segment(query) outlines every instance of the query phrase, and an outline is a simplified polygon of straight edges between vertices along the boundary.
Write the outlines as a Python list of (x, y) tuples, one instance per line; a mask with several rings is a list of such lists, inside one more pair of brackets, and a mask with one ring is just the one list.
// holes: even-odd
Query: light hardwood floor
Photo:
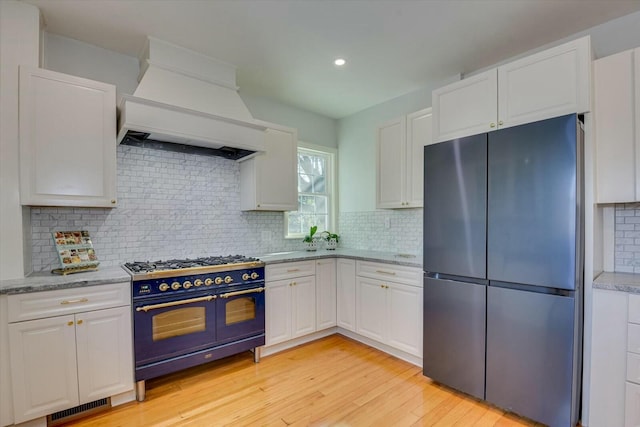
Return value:
[(497, 427), (540, 426), (437, 384), (422, 375), (421, 369), (377, 350), (339, 335), (334, 335), (263, 359), (255, 365), (249, 352), (152, 380), (147, 382), (147, 396), (144, 403), (132, 402), (75, 422), (76, 426), (369, 426), (493, 426)]

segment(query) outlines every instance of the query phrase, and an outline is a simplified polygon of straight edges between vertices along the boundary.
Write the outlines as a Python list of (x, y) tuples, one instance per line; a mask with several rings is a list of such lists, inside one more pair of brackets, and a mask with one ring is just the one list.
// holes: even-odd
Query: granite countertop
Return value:
[[(0, 294), (12, 294), (27, 293), (88, 286), (100, 285), (130, 281), (131, 277), (121, 266), (100, 268), (96, 271), (71, 274), (65, 276), (42, 272), (34, 273), (24, 278), (7, 280), (0, 280)], [(361, 260), (374, 261), (420, 268), (422, 267), (422, 259), (413, 255), (339, 248), (335, 250), (299, 251), (253, 255), (268, 264), (341, 257)]]
[(593, 288), (596, 289), (612, 290), (638, 294), (640, 294), (640, 274), (626, 273), (603, 272), (593, 281)]
[(268, 264), (320, 259), (327, 258), (346, 258), (369, 261), (380, 262), (411, 267), (422, 268), (422, 258), (415, 255), (374, 251), (339, 248), (334, 250), (320, 249), (316, 251), (302, 251), (280, 252), (258, 255), (256, 257)]
[(0, 294), (12, 294), (36, 292), (79, 287), (100, 285), (124, 282), (129, 282), (132, 278), (123, 268), (117, 266), (101, 268), (96, 271), (78, 273), (66, 275), (59, 275), (46, 272), (38, 272), (21, 279), (4, 280), (0, 281)]

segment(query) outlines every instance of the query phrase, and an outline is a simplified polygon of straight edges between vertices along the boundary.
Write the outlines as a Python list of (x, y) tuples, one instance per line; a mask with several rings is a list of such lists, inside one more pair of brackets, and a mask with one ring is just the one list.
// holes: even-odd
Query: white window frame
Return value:
[[(330, 147), (298, 141), (298, 149), (316, 152), (327, 156), (329, 160), (327, 167), (326, 179), (327, 179), (326, 187), (329, 191), (328, 200), (329, 205), (328, 216), (328, 230), (337, 234), (337, 204), (338, 200), (337, 193), (338, 170), (337, 165), (338, 160), (337, 155), (337, 149)], [(299, 233), (293, 233), (289, 234), (289, 212), (284, 212), (284, 235), (285, 239), (303, 239), (307, 232)], [(296, 179), (298, 179), (297, 170), (296, 166)], [(296, 160), (298, 156), (298, 151), (296, 152)], [(317, 230), (320, 232), (325, 230)]]

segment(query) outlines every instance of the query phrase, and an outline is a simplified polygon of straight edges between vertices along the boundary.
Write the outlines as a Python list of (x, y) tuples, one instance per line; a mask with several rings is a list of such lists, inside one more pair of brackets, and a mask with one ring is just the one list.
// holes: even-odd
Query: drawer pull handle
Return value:
[(237, 291), (228, 293), (221, 294), (219, 298), (229, 298), (235, 296), (253, 293), (258, 293), (262, 292), (266, 289), (262, 287), (251, 289), (241, 291)]
[(388, 271), (380, 270), (376, 270), (376, 273), (391, 275), (397, 275), (395, 274), (397, 273)]
[(59, 304), (64, 305), (80, 303), (84, 303), (90, 301), (86, 298), (79, 298), (81, 299), (69, 300), (64, 300)]
[(300, 271), (300, 270), (296, 268), (294, 269), (289, 269), (286, 271), (290, 273), (292, 272), (296, 272)]

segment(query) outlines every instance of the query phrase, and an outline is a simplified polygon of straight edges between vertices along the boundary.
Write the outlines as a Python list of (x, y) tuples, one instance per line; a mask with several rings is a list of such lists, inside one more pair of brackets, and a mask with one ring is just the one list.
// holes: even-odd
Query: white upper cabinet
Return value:
[(433, 91), (432, 96), (433, 120), (433, 130), (434, 142), (439, 142), (470, 135), (486, 132), (496, 128), (497, 124), (497, 70), (493, 69), (451, 84)]
[(20, 97), (19, 118), (20, 140), (20, 194), (22, 205), (61, 206), (116, 207), (116, 88), (112, 85), (42, 69), (20, 67)]
[(250, 210), (267, 211), (293, 211), (298, 209), (297, 176), (297, 130), (267, 123), (269, 127), (265, 132), (265, 152), (240, 162), (240, 176), (241, 210), (246, 211)]
[(434, 125), (434, 141), (439, 142), (559, 116), (572, 113), (582, 113), (590, 110), (591, 49), (589, 36), (587, 36), (506, 64), (433, 91)]
[(594, 101), (597, 199), (598, 203), (612, 203), (631, 202), (640, 200), (640, 131), (640, 47), (603, 58), (594, 61)]
[(412, 208), (423, 207), (423, 148), (432, 142), (432, 121), (431, 108), (427, 108), (390, 121), (378, 127), (376, 131), (377, 137), (377, 181), (376, 208)]

